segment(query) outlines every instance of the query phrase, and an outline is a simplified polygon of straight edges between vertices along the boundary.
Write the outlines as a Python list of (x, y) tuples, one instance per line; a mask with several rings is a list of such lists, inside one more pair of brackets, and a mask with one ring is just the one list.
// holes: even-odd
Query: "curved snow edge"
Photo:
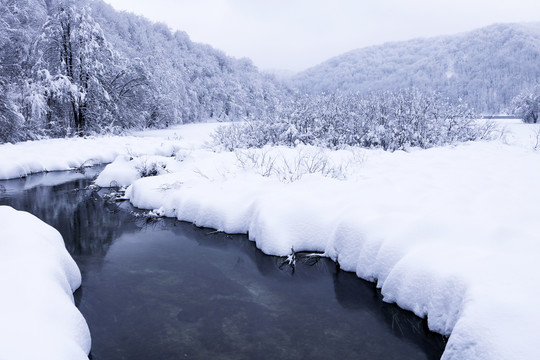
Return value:
[(0, 228), (2, 232), (0, 239), (0, 284), (3, 288), (0, 301), (0, 359), (20, 360), (33, 359), (69, 360), (88, 359), (91, 344), (90, 333), (86, 322), (74, 303), (73, 292), (81, 285), (81, 274), (76, 264), (67, 251), (62, 238), (58, 231), (27, 212), (17, 211), (9, 206), (0, 206)]
[[(537, 209), (540, 197), (537, 187), (539, 153), (519, 147), (495, 143), (472, 143), (459, 146), (409, 152), (383, 153), (371, 151), (368, 160), (352, 172), (352, 177), (342, 181), (316, 174), (307, 174), (297, 181), (285, 183), (274, 177), (260, 175), (261, 167), (240, 167), (235, 154), (198, 151), (180, 159), (171, 173), (136, 180), (126, 192), (126, 197), (138, 208), (156, 210), (160, 214), (230, 233), (246, 233), (265, 254), (285, 256), (294, 251), (318, 251), (339, 262), (344, 270), (353, 271), (360, 277), (377, 283), (385, 299), (428, 319), (429, 328), (450, 337), (442, 359), (460, 359), (491, 360), (540, 358), (536, 336), (540, 315), (537, 309), (540, 298), (540, 280)], [(275, 148), (285, 157), (294, 158), (301, 149)], [(254, 155), (264, 156), (266, 149), (260, 149)], [(114, 165), (110, 165), (110, 177), (114, 175)]]
[[(467, 303), (468, 285), (466, 279), (451, 273), (445, 274), (438, 268), (441, 259), (433, 259), (435, 263), (433, 268), (428, 267), (421, 251), (415, 254), (408, 249), (400, 249), (398, 245), (386, 242), (366, 232), (373, 224), (365, 224), (361, 214), (326, 213), (324, 207), (335, 208), (320, 199), (295, 199), (295, 187), (299, 184), (278, 185), (280, 189), (267, 194), (265, 186), (249, 191), (250, 187), (238, 179), (215, 186), (212, 182), (191, 184), (160, 194), (159, 177), (136, 180), (128, 189), (126, 195), (134, 206), (144, 209), (155, 210), (158, 214), (193, 223), (198, 226), (218, 229), (227, 233), (247, 234), (260, 250), (268, 255), (287, 256), (292, 251), (314, 251), (319, 252), (339, 263), (343, 270), (357, 273), (360, 278), (377, 283), (382, 292), (385, 301), (395, 303), (402, 308), (414, 312), (418, 317), (427, 318), (430, 330), (450, 336)], [(458, 354), (463, 351), (461, 346), (455, 345)], [(444, 358), (452, 358), (447, 351)]]

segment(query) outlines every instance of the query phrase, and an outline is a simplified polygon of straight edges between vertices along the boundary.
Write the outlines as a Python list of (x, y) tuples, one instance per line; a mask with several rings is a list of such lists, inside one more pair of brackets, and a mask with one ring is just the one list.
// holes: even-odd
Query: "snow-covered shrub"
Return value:
[(477, 139), (479, 134), (478, 127), (470, 111), (466, 105), (453, 105), (436, 93), (424, 93), (416, 89), (408, 89), (397, 92), (374, 93), (360, 100), (358, 107), (360, 125), (356, 124), (356, 130), (358, 144), (367, 147), (380, 147), (391, 151), (413, 147), (427, 148)]
[(164, 163), (162, 163), (154, 161), (141, 161), (136, 167), (137, 170), (141, 178), (146, 177), (156, 176), (162, 173), (166, 166)]
[(272, 175), (275, 171), (275, 164), (279, 154), (271, 153), (268, 148), (264, 148), (260, 150), (247, 149), (249, 150), (236, 150), (235, 153), (236, 157), (241, 168), (247, 169), (248, 168), (253, 169), (260, 175), (267, 177)]
[(486, 129), (481, 129), (474, 119), (470, 110), (464, 105), (453, 105), (436, 93), (424, 93), (416, 89), (407, 89), (397, 92), (387, 92), (373, 93), (367, 96), (335, 94), (314, 96), (300, 95), (293, 97), (279, 108), (274, 117), (220, 128), (214, 135), (214, 142), (226, 149), (261, 147), (267, 144), (293, 146), (300, 144), (307, 144), (333, 148), (338, 148), (346, 145), (373, 148), (381, 148), (392, 151), (412, 147), (426, 148), (464, 141), (474, 140), (486, 136)]
[[(329, 156), (329, 151), (322, 148), (307, 146), (299, 146), (294, 149), (264, 147), (261, 149), (239, 149), (234, 152), (241, 168), (253, 170), (260, 175), (266, 177), (275, 177), (283, 182), (290, 183), (301, 179), (304, 175), (311, 174), (320, 174), (326, 177), (338, 179), (345, 179), (350, 162), (346, 161), (333, 161)], [(356, 162), (355, 154), (352, 157)]]
[(524, 91), (513, 99), (514, 113), (518, 115), (525, 123), (538, 123), (540, 114), (540, 84), (534, 88)]
[(258, 131), (253, 131), (252, 125), (255, 123), (249, 122), (244, 122), (240, 123), (233, 123), (226, 125), (219, 126), (211, 135), (213, 143), (226, 150), (231, 151), (237, 148), (256, 147), (260, 147), (253, 139), (262, 137)]
[(232, 151), (239, 148), (260, 148), (267, 144), (280, 144), (284, 142), (280, 140), (281, 134), (286, 132), (284, 124), (278, 121), (252, 121), (238, 122), (220, 126), (211, 134), (213, 145), (225, 150)]

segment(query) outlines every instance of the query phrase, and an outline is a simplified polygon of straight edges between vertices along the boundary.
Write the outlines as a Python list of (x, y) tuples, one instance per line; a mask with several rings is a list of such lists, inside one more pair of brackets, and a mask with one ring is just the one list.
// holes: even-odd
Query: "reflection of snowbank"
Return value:
[(2, 289), (0, 300), (0, 359), (16, 360), (39, 359), (64, 360), (86, 359), (90, 349), (90, 335), (86, 322), (74, 304), (72, 293), (80, 286), (81, 276), (78, 268), (66, 250), (60, 234), (54, 229), (28, 213), (16, 211), (10, 207), (0, 206), (0, 282)]
[(91, 179), (98, 175), (102, 167), (96, 166), (84, 169), (84, 172), (66, 171), (60, 171), (36, 174), (32, 176), (20, 179), (20, 178), (9, 180), (1, 181), (2, 190), (8, 193), (16, 193), (32, 189), (41, 186), (54, 186), (81, 179)]

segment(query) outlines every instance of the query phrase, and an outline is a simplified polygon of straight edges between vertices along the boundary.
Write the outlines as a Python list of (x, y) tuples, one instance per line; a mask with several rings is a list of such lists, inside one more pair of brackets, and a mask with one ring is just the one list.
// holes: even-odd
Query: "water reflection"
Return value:
[(49, 184), (30, 179), (0, 183), (6, 190), (0, 194), (0, 203), (31, 212), (58, 229), (64, 237), (68, 249), (79, 265), (83, 274), (83, 285), (76, 295), (77, 305), (89, 323), (93, 339), (92, 358), (96, 360), (107, 359), (274, 359), (278, 358), (295, 359), (361, 358), (372, 359), (439, 359), (445, 346), (442, 337), (426, 332), (425, 323), (411, 314), (381, 301), (381, 297), (372, 284), (361, 281), (353, 274), (340, 271), (331, 261), (300, 255), (293, 273), (290, 267), (282, 265), (284, 259), (264, 255), (244, 236), (219, 233), (170, 219), (155, 219), (134, 215), (128, 204), (111, 203), (103, 199), (103, 193), (85, 189), (91, 184), (91, 176), (82, 176), (62, 184)]
[(85, 173), (65, 172), (49, 173), (30, 176), (26, 178), (6, 181), (1, 182), (5, 189), (4, 193), (0, 194), (0, 205), (9, 205), (18, 210), (28, 211), (55, 228), (62, 234), (68, 251), (74, 256), (105, 255), (112, 241), (121, 234), (129, 230), (136, 231), (137, 227), (133, 222), (129, 212), (120, 212), (117, 205), (106, 201), (95, 191), (87, 189), (95, 175), (95, 170), (90, 170)]

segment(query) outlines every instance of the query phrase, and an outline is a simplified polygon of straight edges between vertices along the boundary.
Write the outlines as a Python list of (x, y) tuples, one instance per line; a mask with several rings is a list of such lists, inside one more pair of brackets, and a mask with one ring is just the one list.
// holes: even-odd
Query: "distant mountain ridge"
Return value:
[(293, 86), (308, 93), (332, 92), (337, 91), (366, 93), (371, 91), (394, 90), (409, 87), (439, 91), (454, 101), (464, 101), (481, 113), (498, 113), (510, 110), (512, 99), (523, 90), (532, 86), (540, 80), (540, 22), (536, 23), (496, 24), (469, 32), (456, 35), (396, 42), (354, 50), (333, 58), (296, 75), (291, 81)]

